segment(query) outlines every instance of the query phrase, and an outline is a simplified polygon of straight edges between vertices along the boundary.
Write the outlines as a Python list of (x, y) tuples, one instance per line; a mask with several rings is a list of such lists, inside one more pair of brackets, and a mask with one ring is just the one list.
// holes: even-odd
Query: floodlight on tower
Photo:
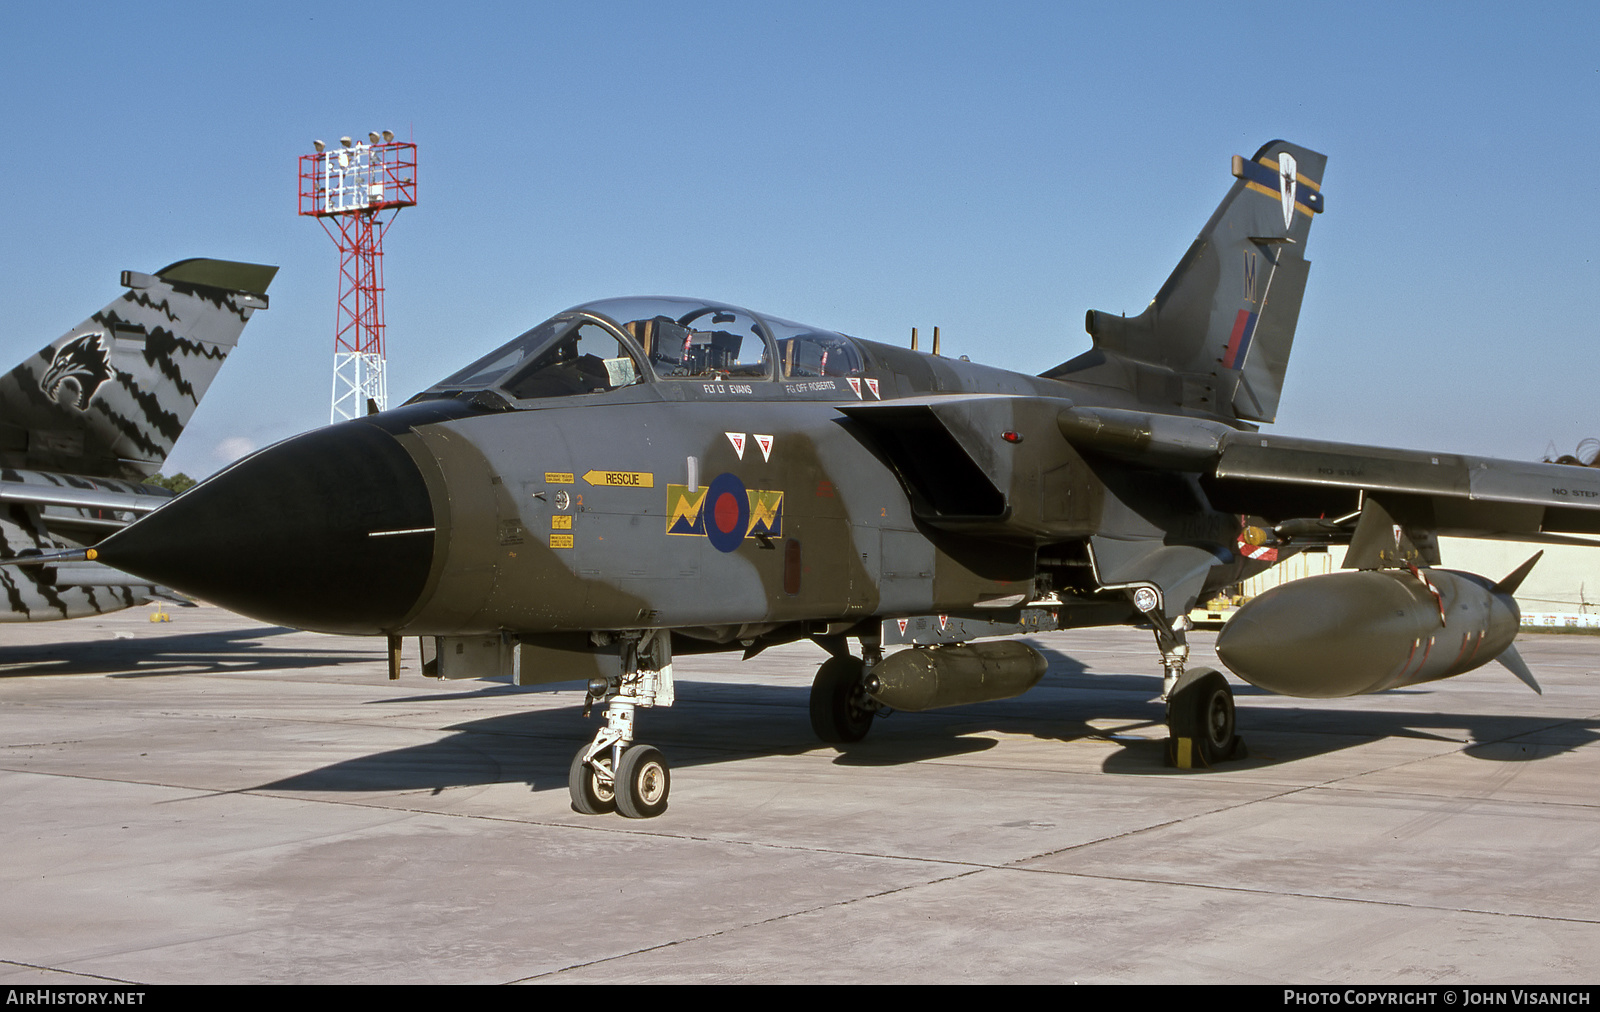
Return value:
[(390, 131), (368, 133), (372, 143), (355, 143), (349, 135), (340, 137), (341, 149), (329, 151), (321, 140), (314, 141), (315, 153), (299, 157), (299, 214), (317, 218), (340, 251), (339, 293), (334, 345), (334, 369), (330, 422), (336, 422), (387, 408), (382, 238), (400, 209), (416, 205), (417, 166), (416, 145), (394, 141)]

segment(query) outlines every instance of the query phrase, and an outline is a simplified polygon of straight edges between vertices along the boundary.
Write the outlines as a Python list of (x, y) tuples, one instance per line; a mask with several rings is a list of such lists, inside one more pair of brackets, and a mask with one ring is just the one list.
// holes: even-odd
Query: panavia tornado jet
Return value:
[[(268, 305), (265, 293), (277, 267), (190, 258), (150, 275), (122, 271), (123, 295), (0, 378), (0, 560), (15, 562), (92, 545), (172, 498), (169, 489), (141, 483), (160, 468), (253, 312)], [(0, 621), (64, 619), (123, 609), (143, 603), (159, 592), (150, 582), (93, 561), (70, 559), (45, 565), (0, 569)]]
[[(662, 752), (637, 740), (637, 712), (673, 703), (673, 655), (736, 650), (751, 658), (772, 645), (809, 638), (827, 652), (811, 690), (810, 721), (825, 742), (858, 741), (887, 709), (912, 711), (1018, 696), (1041, 678), (1045, 660), (1010, 634), (1110, 624), (1149, 627), (1162, 662), (1174, 762), (1215, 764), (1238, 753), (1232, 692), (1220, 672), (1188, 666), (1187, 613), (1199, 598), (1303, 549), (1348, 543), (1351, 570), (1292, 584), (1241, 609), (1217, 646), (1238, 677), (1275, 691), (1314, 697), (1369, 692), (1457, 674), (1497, 658), (1531, 681), (1511, 645), (1519, 620), (1512, 593), (1527, 567), (1499, 580), (1438, 569), (1441, 533), (1557, 541), (1600, 532), (1600, 471), (1295, 439), (1257, 431), (1274, 419), (1308, 271), (1307, 234), (1323, 206), (1324, 155), (1279, 140), (1234, 161), (1228, 194), (1146, 310), (1135, 318), (1088, 312), (1093, 349), (1036, 377), (873, 342), (724, 304), (668, 297), (592, 302), (558, 314), (392, 410), (303, 434), (246, 458), (97, 546), (101, 561), (271, 623), (388, 638), (394, 675), (402, 636), (421, 637), (425, 672), (445, 678), (504, 676), (519, 684), (586, 679), (588, 706), (604, 706), (604, 724), (571, 761), (570, 796), (578, 811), (648, 818), (666, 808), (671, 776)], [(348, 593), (348, 574), (364, 574), (364, 593)]]

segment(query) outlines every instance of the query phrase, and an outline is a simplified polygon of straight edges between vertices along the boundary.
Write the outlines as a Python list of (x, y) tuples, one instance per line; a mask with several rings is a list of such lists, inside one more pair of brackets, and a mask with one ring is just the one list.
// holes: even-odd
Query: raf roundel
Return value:
[(735, 551), (746, 538), (750, 519), (749, 495), (741, 480), (734, 474), (724, 473), (717, 476), (708, 487), (706, 505), (706, 532), (713, 546), (725, 554)]

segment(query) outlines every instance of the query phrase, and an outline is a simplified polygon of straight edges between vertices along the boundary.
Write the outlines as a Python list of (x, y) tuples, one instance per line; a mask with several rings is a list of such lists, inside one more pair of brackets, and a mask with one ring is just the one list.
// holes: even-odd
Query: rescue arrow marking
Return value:
[(591, 470), (583, 475), (584, 480), (594, 487), (626, 487), (653, 488), (653, 472), (627, 472)]

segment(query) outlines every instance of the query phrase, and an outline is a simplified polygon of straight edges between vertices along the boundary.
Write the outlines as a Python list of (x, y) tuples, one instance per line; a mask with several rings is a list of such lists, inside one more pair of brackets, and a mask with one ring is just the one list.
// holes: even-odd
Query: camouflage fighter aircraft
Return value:
[[(171, 490), (141, 483), (159, 470), (253, 312), (268, 305), (265, 293), (277, 267), (190, 258), (150, 275), (122, 271), (123, 295), (0, 378), (0, 559), (13, 560), (90, 546), (172, 498)], [(74, 618), (136, 606), (160, 594), (151, 583), (93, 561), (66, 561), (47, 565), (0, 569), (0, 622)]]
[[(1187, 666), (1186, 615), (1198, 598), (1302, 549), (1349, 543), (1350, 571), (1301, 581), (1242, 608), (1217, 645), (1239, 677), (1278, 692), (1319, 697), (1373, 691), (1456, 674), (1497, 658), (1532, 681), (1511, 645), (1519, 620), (1512, 593), (1528, 566), (1499, 582), (1439, 568), (1439, 533), (1560, 541), (1600, 532), (1600, 471), (1267, 436), (1257, 426), (1274, 420), (1307, 275), (1306, 236), (1323, 205), (1323, 155), (1278, 140), (1233, 163), (1229, 193), (1147, 309), (1135, 318), (1088, 313), (1092, 350), (1035, 377), (855, 338), (718, 303), (662, 297), (593, 302), (559, 314), (392, 410), (300, 435), (248, 457), (98, 546), (102, 561), (267, 621), (321, 631), (389, 636), (391, 676), (397, 676), (400, 636), (420, 636), (427, 672), (445, 678), (505, 675), (518, 684), (587, 679), (587, 705), (605, 705), (605, 724), (571, 761), (571, 802), (580, 812), (652, 817), (666, 808), (671, 774), (661, 751), (635, 740), (636, 710), (673, 703), (672, 656), (812, 640), (829, 652), (811, 689), (811, 723), (824, 741), (857, 741), (884, 709), (918, 710), (1016, 696), (1041, 678), (1043, 657), (1007, 634), (1121, 623), (1149, 626), (1161, 655), (1174, 762), (1214, 764), (1238, 753), (1232, 692), (1220, 672)], [(349, 574), (366, 574), (363, 594), (349, 593)]]

